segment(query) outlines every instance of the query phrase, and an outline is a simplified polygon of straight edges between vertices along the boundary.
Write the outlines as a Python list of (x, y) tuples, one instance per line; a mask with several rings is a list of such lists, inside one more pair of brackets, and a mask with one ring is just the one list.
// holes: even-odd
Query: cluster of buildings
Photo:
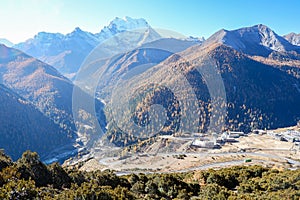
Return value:
[[(200, 148), (208, 148), (210, 149), (219, 148), (226, 143), (231, 143), (238, 142), (238, 138), (242, 136), (248, 136), (244, 132), (228, 131), (219, 135), (215, 133), (209, 134), (198, 134), (192, 135), (195, 137), (194, 138), (191, 144), (191, 147)], [(280, 132), (268, 131), (264, 130), (260, 130), (256, 129), (258, 130), (253, 130), (252, 133), (261, 135), (263, 134), (267, 134), (273, 137), (278, 140), (283, 141), (292, 142), (297, 146), (300, 148), (300, 131), (294, 130), (288, 130)], [(300, 127), (300, 122), (299, 125)]]
[(295, 143), (296, 145), (300, 145), (300, 132), (295, 130), (286, 130), (288, 131), (279, 132), (281, 133), (276, 133), (271, 131), (267, 133), (269, 135), (281, 141), (286, 141)]
[(231, 143), (238, 142), (237, 138), (242, 137), (240, 136), (245, 136), (245, 133), (243, 132), (227, 131), (229, 132), (224, 132), (220, 135), (213, 133), (210, 135), (206, 134), (202, 134), (201, 137), (199, 137), (195, 138), (192, 142), (191, 147), (202, 148), (208, 148), (210, 149), (219, 148), (226, 143)]

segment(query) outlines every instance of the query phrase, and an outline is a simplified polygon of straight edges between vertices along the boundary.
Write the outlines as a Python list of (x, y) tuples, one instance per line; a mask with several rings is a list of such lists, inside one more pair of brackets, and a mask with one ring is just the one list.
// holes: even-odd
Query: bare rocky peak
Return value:
[(254, 26), (242, 28), (235, 30), (230, 31), (223, 29), (217, 32), (207, 39), (206, 44), (221, 43), (229, 46), (237, 50), (247, 54), (254, 55), (268, 56), (272, 51), (276, 51), (281, 52), (296, 50), (300, 50), (285, 39), (277, 34), (270, 28), (262, 24), (259, 24)]
[(298, 46), (300, 46), (300, 34), (298, 34), (291, 32), (293, 33), (290, 33), (286, 35), (284, 35), (284, 38), (292, 44)]

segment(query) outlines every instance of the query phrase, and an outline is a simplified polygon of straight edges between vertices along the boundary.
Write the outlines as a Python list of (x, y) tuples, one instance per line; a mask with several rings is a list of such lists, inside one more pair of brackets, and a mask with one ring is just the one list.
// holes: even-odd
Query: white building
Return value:
[(215, 144), (215, 142), (213, 141), (205, 141), (197, 139), (195, 139), (192, 143), (191, 145), (199, 148), (214, 148)]

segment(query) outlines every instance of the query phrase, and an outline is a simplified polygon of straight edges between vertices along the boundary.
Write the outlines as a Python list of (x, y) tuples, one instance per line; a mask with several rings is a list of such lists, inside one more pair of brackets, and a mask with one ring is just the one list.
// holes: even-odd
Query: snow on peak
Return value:
[(0, 38), (0, 44), (3, 44), (8, 47), (12, 47), (14, 44), (8, 40), (4, 38)]
[(201, 43), (205, 41), (205, 38), (203, 37), (196, 37), (190, 36), (186, 38), (183, 38), (183, 40), (193, 42), (200, 42)]
[(100, 32), (101, 33), (96, 34), (100, 41), (104, 41), (106, 39), (110, 38), (115, 35), (122, 32), (130, 30), (140, 29), (147, 28), (151, 28), (150, 26), (145, 19), (141, 18), (139, 19), (135, 19), (127, 16), (122, 19), (122, 18), (117, 17), (109, 23), (109, 25), (104, 27)]
[(113, 20), (112, 20), (107, 28), (112, 30), (116, 29), (119, 31), (123, 31), (137, 29), (144, 28), (148, 28), (150, 27), (146, 20), (142, 18), (138, 19), (134, 19), (130, 17), (127, 16), (122, 19), (122, 18), (117, 17)]
[(78, 27), (76, 27), (72, 32), (65, 35), (65, 37), (76, 37), (80, 36), (78, 37), (83, 37), (87, 35), (91, 35), (89, 34), (91, 33), (84, 31)]
[(76, 27), (73, 32), (83, 32), (82, 29), (81, 29), (78, 27)]
[(53, 33), (43, 32), (39, 32), (38, 34), (34, 36), (34, 39), (40, 41), (48, 41), (59, 38), (60, 39), (64, 37), (64, 35), (60, 33)]
[(75, 41), (83, 45), (85, 44), (85, 45), (89, 44), (91, 46), (96, 46), (99, 42), (98, 38), (93, 34), (89, 32), (83, 30), (78, 27), (76, 27), (72, 32), (65, 35), (64, 40)]

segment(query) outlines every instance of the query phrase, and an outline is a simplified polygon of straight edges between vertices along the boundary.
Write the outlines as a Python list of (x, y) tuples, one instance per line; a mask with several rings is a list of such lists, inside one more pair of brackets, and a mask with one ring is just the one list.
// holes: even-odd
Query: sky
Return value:
[(84, 30), (94, 33), (98, 32), (112, 20), (116, 17), (123, 18), (125, 15), (133, 18), (144, 18), (154, 28), (158, 28), (172, 30), (187, 36), (193, 36), (198, 37), (203, 36), (207, 38), (215, 32), (223, 28), (229, 30), (260, 24), (264, 24), (268, 26), (276, 32), (281, 35), (293, 32), (300, 33), (300, 22), (299, 18), (300, 8), (300, 0), (0, 0), (0, 38), (5, 38), (15, 43), (20, 42), (32, 37), (40, 31), (67, 33), (72, 32), (76, 26)]

